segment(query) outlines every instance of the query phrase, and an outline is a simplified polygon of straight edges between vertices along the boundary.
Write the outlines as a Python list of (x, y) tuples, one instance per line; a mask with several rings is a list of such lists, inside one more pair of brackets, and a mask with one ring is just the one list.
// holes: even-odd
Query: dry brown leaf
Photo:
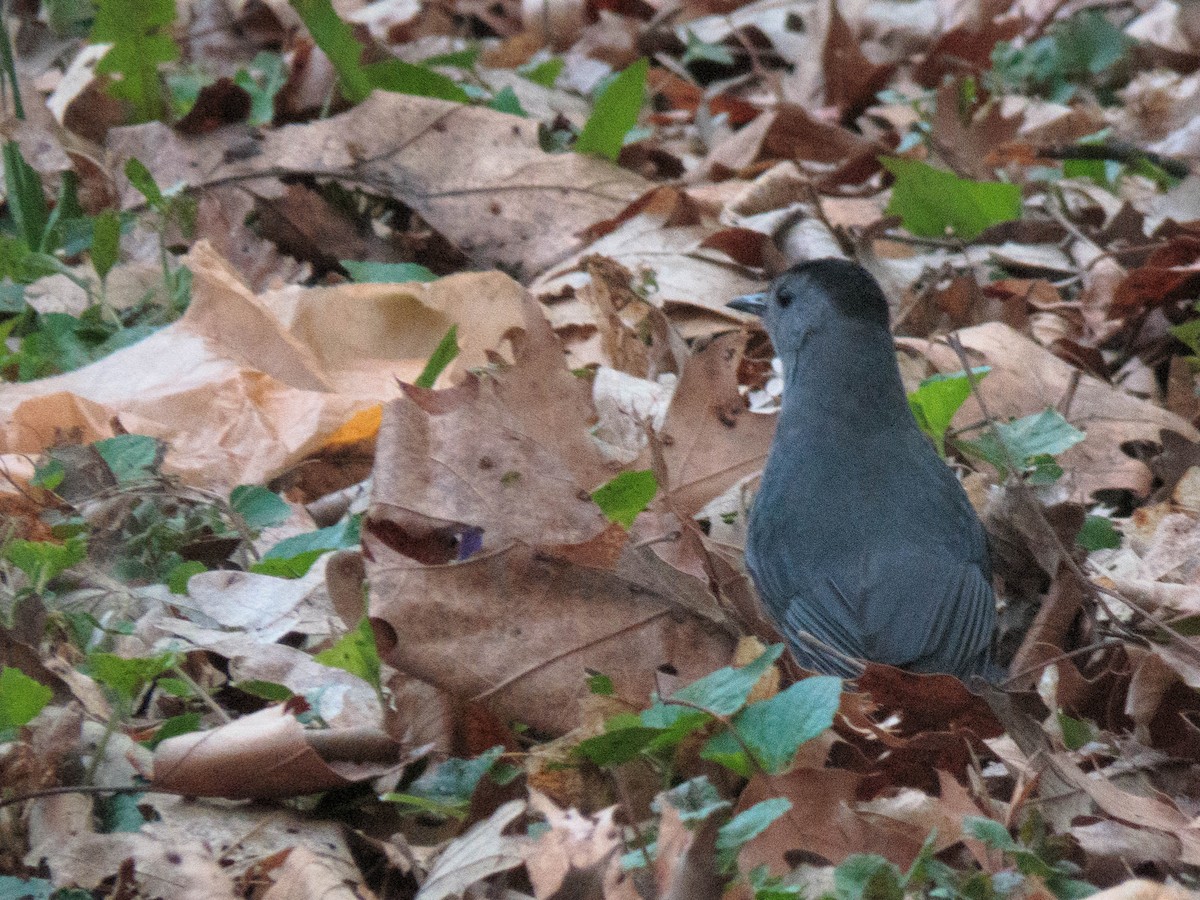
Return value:
[(661, 455), (667, 469), (660, 481), (666, 488), (665, 498), (671, 509), (684, 519), (691, 518), (713, 499), (741, 480), (760, 470), (765, 461), (774, 432), (775, 416), (751, 413), (738, 390), (737, 373), (745, 342), (745, 333), (734, 332), (716, 338), (687, 362), (660, 433)]
[(262, 894), (262, 900), (362, 900), (366, 897), (360, 884), (347, 884), (342, 867), (331, 865), (328, 859), (303, 846), (298, 846), (289, 851), (282, 865), (273, 872), (274, 884)]
[(861, 776), (845, 770), (798, 768), (783, 776), (755, 776), (740, 795), (735, 814), (765, 799), (784, 796), (793, 806), (759, 835), (746, 844), (739, 855), (739, 867), (745, 872), (765, 863), (773, 875), (783, 876), (791, 870), (793, 851), (817, 855), (831, 862), (840, 862), (852, 853), (878, 853), (905, 869), (915, 858), (927, 833), (914, 826), (871, 820), (855, 810), (856, 792)]
[(515, 868), (523, 863), (527, 838), (503, 835), (504, 830), (525, 811), (526, 802), (515, 800), (505, 804), (495, 811), (490, 818), (473, 826), (469, 831), (452, 841), (438, 857), (414, 900), (442, 900), (461, 895), (467, 888), (494, 874)]
[(583, 567), (518, 544), (453, 565), (419, 566), (393, 552), (368, 530), (363, 534), (372, 587), (370, 614), (388, 632), (381, 644), (381, 655), (393, 666), (459, 697), (485, 701), (501, 718), (519, 720), (550, 734), (563, 733), (578, 724), (578, 700), (587, 694), (585, 673), (590, 670), (611, 676), (617, 695), (635, 706), (642, 706), (656, 686), (657, 670), (674, 671), (687, 682), (725, 665), (733, 648), (733, 638), (713, 622), (688, 610), (709, 599), (705, 587), (660, 564), (648, 549), (626, 549), (615, 572)]
[(540, 900), (557, 896), (563, 900), (568, 896), (584, 898), (599, 897), (606, 879), (614, 876), (612, 868), (620, 869), (620, 856), (623, 846), (619, 830), (613, 820), (617, 807), (610, 807), (592, 815), (585, 815), (574, 809), (564, 810), (536, 791), (531, 791), (530, 807), (544, 817), (549, 827), (527, 850), (525, 864), (536, 897)]
[[(162, 790), (190, 795), (235, 799), (288, 797), (304, 795), (362, 782), (392, 771), (401, 765), (399, 747), (378, 730), (330, 730), (308, 733), (282, 704), (267, 708), (211, 730), (181, 735), (159, 743), (154, 756), (154, 785)], [(393, 756), (390, 762), (377, 761), (383, 753)], [(331, 742), (337, 742), (337, 750), (327, 750)]]
[[(108, 143), (117, 160), (137, 156), (162, 186), (183, 181), (196, 188), (212, 182), (245, 179), (257, 194), (268, 198), (283, 191), (274, 179), (291, 174), (330, 178), (406, 203), (479, 266), (498, 266), (532, 275), (583, 246), (576, 235), (598, 220), (611, 217), (650, 186), (639, 178), (605, 161), (577, 154), (547, 154), (539, 148), (536, 122), (477, 107), (377, 90), (366, 101), (344, 113), (308, 124), (288, 126), (268, 133), (261, 143), (251, 142), (249, 159), (227, 161), (228, 135), (220, 143), (208, 138), (188, 139), (157, 123), (120, 129)], [(141, 195), (129, 187), (124, 195), (126, 206), (138, 205)]]

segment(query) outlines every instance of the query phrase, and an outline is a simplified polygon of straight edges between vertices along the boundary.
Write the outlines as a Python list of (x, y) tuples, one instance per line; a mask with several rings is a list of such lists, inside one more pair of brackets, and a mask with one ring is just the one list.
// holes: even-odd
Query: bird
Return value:
[(987, 534), (959, 481), (914, 420), (901, 379), (890, 328), (888, 303), (878, 283), (862, 266), (844, 259), (828, 258), (797, 263), (775, 279), (764, 293), (735, 298), (727, 306), (760, 316), (782, 365), (783, 387), (776, 429), (749, 516), (745, 563), (765, 607), (804, 669), (850, 679), (862, 674), (865, 662), (878, 662), (921, 673), (947, 673), (969, 682), (975, 675), (994, 681), (999, 673), (992, 661), (996, 611)]

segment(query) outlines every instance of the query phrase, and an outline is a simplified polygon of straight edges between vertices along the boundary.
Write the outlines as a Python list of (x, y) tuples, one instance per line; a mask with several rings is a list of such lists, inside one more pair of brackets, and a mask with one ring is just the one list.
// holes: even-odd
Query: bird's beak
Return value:
[(760, 293), (740, 296), (728, 302), (726, 306), (739, 311), (759, 316), (763, 315), (767, 308), (766, 293)]

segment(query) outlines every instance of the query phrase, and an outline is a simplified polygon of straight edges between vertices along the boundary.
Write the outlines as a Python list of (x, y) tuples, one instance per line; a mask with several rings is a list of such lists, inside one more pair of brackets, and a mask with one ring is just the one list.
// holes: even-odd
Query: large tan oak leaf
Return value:
[[(109, 146), (118, 163), (135, 156), (147, 166), (161, 187), (183, 182), (193, 188), (239, 182), (262, 198), (277, 198), (285, 191), (278, 178), (294, 175), (336, 179), (370, 193), (397, 199), (418, 212), (429, 224), (466, 253), (477, 267), (499, 267), (530, 277), (584, 246), (578, 234), (597, 221), (611, 218), (651, 187), (645, 180), (604, 160), (572, 153), (548, 154), (539, 148), (537, 121), (451, 102), (378, 91), (353, 109), (320, 121), (278, 128), (259, 140), (250, 130), (224, 129), (206, 136), (188, 138), (157, 122), (112, 131)], [(127, 208), (141, 204), (142, 196), (122, 179), (122, 203)]]
[(678, 571), (657, 557), (652, 544), (639, 546), (619, 526), (609, 524), (589, 495), (618, 472), (589, 433), (595, 417), (585, 382), (567, 370), (563, 349), (533, 300), (527, 300), (525, 328), (512, 337), (515, 364), (440, 392), (412, 388), (384, 408), (372, 503), (363, 534), (372, 616), (385, 658), (399, 669), (459, 697), (486, 701), (498, 714), (553, 733), (574, 727), (589, 670), (610, 676), (620, 697), (639, 706), (656, 687), (661, 671), (689, 681), (727, 663), (733, 642), (704, 578)]

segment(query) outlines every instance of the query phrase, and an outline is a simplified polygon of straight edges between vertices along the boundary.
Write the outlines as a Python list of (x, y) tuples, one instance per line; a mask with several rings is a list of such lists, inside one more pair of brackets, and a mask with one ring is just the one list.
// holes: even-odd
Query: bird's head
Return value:
[(764, 293), (738, 297), (727, 304), (732, 308), (761, 316), (777, 354), (783, 357), (800, 350), (810, 338), (826, 334), (833, 336), (857, 330), (848, 326), (876, 326), (887, 334), (889, 319), (888, 305), (879, 285), (863, 267), (844, 259), (825, 258), (796, 264), (776, 278)]

